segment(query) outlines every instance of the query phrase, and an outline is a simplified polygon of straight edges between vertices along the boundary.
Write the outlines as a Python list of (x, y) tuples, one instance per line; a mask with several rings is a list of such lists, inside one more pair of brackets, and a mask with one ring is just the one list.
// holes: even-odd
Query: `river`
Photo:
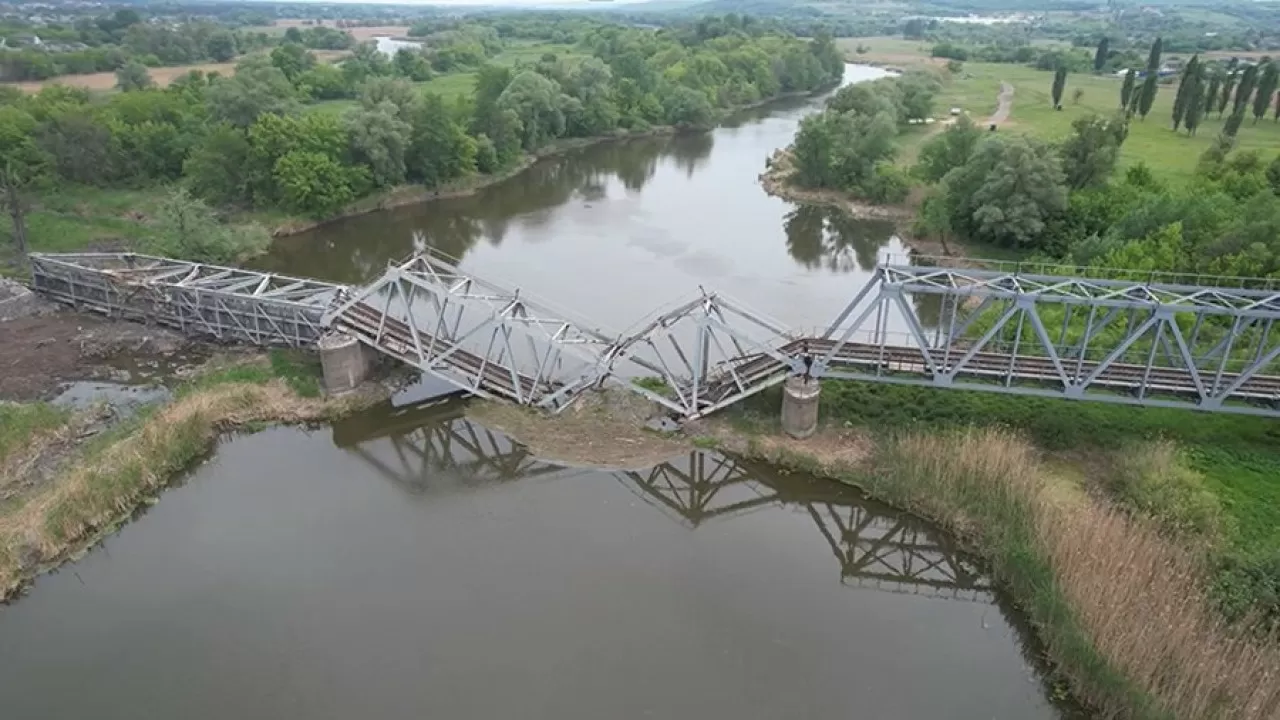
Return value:
[[(27, 596), (0, 610), (0, 705), (6, 718), (410, 718), (829, 718), (1063, 718), (1035, 664), (1036, 650), (981, 568), (930, 527), (840, 485), (705, 451), (692, 451), (654, 468), (614, 472), (557, 466), (465, 418), (456, 400), (408, 404), (401, 398), (319, 430), (277, 428), (230, 439), (159, 502), (84, 557), (37, 581)], [(857, 222), (765, 196), (755, 180), (769, 151), (788, 142), (812, 98), (749, 113), (713, 133), (606, 144), (540, 163), (525, 174), (469, 197), (346, 220), (278, 243), (265, 266), (354, 283), (426, 242), (455, 255), (471, 270), (504, 276), (562, 304), (583, 304), (603, 322), (625, 324), (701, 284), (717, 286), (794, 323), (819, 322), (863, 280), (878, 252), (902, 250), (889, 225)], [(857, 79), (879, 71), (855, 68)]]
[[(868, 277), (879, 253), (906, 253), (890, 222), (853, 220), (836, 210), (795, 204), (764, 194), (757, 179), (768, 156), (791, 141), (799, 119), (815, 109), (815, 99), (794, 99), (738, 115), (729, 124), (709, 133), (645, 138), (596, 145), (542, 161), (520, 175), (471, 195), (345, 219), (277, 242), (258, 267), (356, 284), (379, 274), (389, 261), (404, 259), (421, 243), (461, 259), (464, 269), (520, 288), (557, 306), (571, 308), (603, 328), (623, 331), (662, 306), (686, 300), (703, 288), (719, 291), (766, 315), (796, 328), (826, 325)], [(875, 79), (888, 74), (877, 67), (849, 65), (845, 82)]]

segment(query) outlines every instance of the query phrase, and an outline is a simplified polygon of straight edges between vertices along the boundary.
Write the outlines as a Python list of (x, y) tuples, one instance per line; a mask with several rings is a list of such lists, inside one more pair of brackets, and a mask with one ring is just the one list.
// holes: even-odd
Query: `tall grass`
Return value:
[(1029, 614), (1056, 663), (1080, 697), (1106, 716), (1249, 720), (1275, 718), (1280, 709), (1280, 644), (1234, 632), (1213, 612), (1204, 591), (1198, 561), (1148, 524), (1106, 507), (1066, 481), (1059, 480), (1038, 460), (1035, 448), (1013, 433), (990, 428), (929, 433), (905, 433), (885, 442), (866, 481), (874, 492), (930, 515), (974, 543), (987, 556)]
[(67, 410), (54, 407), (46, 403), (21, 404), (0, 402), (0, 466), (13, 453), (25, 446), (35, 437), (56, 429), (65, 424), (71, 415)]

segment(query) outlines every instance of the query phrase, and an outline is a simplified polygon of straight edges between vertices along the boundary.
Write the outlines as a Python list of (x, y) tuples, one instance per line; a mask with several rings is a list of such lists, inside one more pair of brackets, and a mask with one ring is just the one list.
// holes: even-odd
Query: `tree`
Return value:
[(1245, 109), (1243, 105), (1239, 105), (1227, 119), (1224, 125), (1222, 133), (1226, 138), (1234, 138), (1243, 121), (1245, 113)]
[(238, 127), (249, 127), (263, 114), (275, 114), (282, 115), (294, 113), (298, 106), (294, 96), (294, 89), (286, 75), (267, 58), (260, 56), (252, 56), (244, 59), (236, 67), (235, 75), (230, 78), (220, 78), (205, 92), (210, 115), (213, 119), (227, 122)]
[[(557, 83), (534, 71), (526, 70), (516, 75), (497, 100), (497, 108), (504, 110), (513, 110), (521, 123), (523, 131), (522, 145), (527, 150), (533, 150), (564, 133), (565, 122), (560, 99), (561, 93)], [(667, 111), (679, 113), (685, 111), (683, 107), (669, 106)], [(702, 102), (707, 102), (704, 95)]]
[(372, 108), (364, 108), (351, 111), (345, 118), (352, 154), (357, 162), (368, 165), (374, 187), (386, 187), (402, 183), (406, 176), (405, 158), (411, 139), (412, 127), (400, 118), (401, 109), (388, 100), (384, 102)]
[(145, 65), (138, 62), (133, 61), (126, 64), (116, 71), (116, 87), (123, 92), (127, 92), (146, 89), (152, 87), (154, 83)]
[(50, 158), (35, 142), (36, 119), (26, 111), (12, 105), (1, 105), (0, 110), (0, 203), (11, 219), (14, 244), (19, 257), (25, 256), (28, 250), (26, 216), (29, 209), (29, 190), (45, 178), (50, 166)]
[(919, 177), (929, 183), (937, 183), (951, 170), (964, 164), (968, 159), (979, 142), (986, 134), (972, 122), (968, 115), (962, 115), (944, 131), (927, 141), (920, 151), (919, 157), (913, 171)]
[(89, 185), (105, 185), (113, 178), (117, 159), (114, 150), (110, 128), (87, 110), (77, 107), (55, 106), (55, 112), (36, 127), (36, 142), (48, 155), (58, 176), (69, 181)]
[(1065, 87), (1067, 75), (1066, 67), (1060, 66), (1055, 71), (1051, 91), (1052, 102), (1055, 109), (1061, 109), (1060, 101)]
[(1199, 76), (1199, 64), (1198, 55), (1195, 55), (1187, 65), (1182, 74), (1175, 97), (1172, 110), (1173, 128), (1176, 132), (1181, 124), (1189, 103), (1200, 101), (1198, 80)]
[(1076, 190), (1105, 183), (1115, 167), (1126, 132), (1124, 116), (1108, 119), (1096, 115), (1077, 118), (1072, 124), (1073, 132), (1064, 142), (1061, 148), (1062, 166), (1067, 187)]
[(1243, 111), (1248, 104), (1258, 83), (1259, 71), (1258, 65), (1254, 64), (1245, 68), (1242, 73), (1236, 91), (1233, 108), (1233, 114)]
[(1093, 62), (1094, 73), (1100, 73), (1108, 60), (1109, 54), (1109, 39), (1105, 36), (1099, 41)]
[(219, 205), (231, 205), (247, 203), (250, 198), (248, 175), (251, 147), (244, 131), (226, 124), (222, 124), (212, 129), (191, 153), (184, 163), (183, 172), (193, 193), (199, 197)]
[(156, 238), (153, 249), (155, 253), (201, 262), (229, 263), (264, 250), (270, 241), (270, 235), (260, 226), (232, 227), (219, 222), (212, 210), (201, 200), (191, 197), (185, 189), (179, 188), (167, 197), (158, 210), (156, 220)]
[(1161, 67), (1162, 38), (1157, 37), (1153, 42), (1149, 51), (1149, 55), (1146, 69), (1149, 74), (1158, 74)]
[(330, 157), (321, 153), (296, 150), (281, 156), (273, 168), (273, 178), (280, 192), (282, 202), (287, 209), (316, 217), (324, 217), (338, 212), (357, 195), (352, 185), (355, 168), (346, 168)]
[(433, 75), (430, 63), (421, 51), (402, 47), (395, 54), (393, 61), (396, 73), (415, 82), (423, 82), (431, 79)]
[(429, 93), (414, 104), (409, 121), (412, 128), (411, 141), (406, 160), (409, 177), (428, 186), (434, 186), (473, 171), (475, 167), (476, 143), (466, 132), (462, 124), (452, 116), (440, 95)]
[(1221, 118), (1231, 98), (1233, 89), (1238, 77), (1238, 73), (1232, 69), (1229, 68), (1223, 80), (1222, 86), (1221, 95), (1216, 101), (1218, 114)]
[(1153, 41), (1150, 50), (1144, 79), (1138, 99), (1137, 108), (1140, 117), (1144, 120), (1149, 113), (1156, 95), (1159, 72), (1161, 65), (1162, 38), (1158, 37)]
[(286, 43), (274, 49), (270, 55), (271, 64), (280, 70), (290, 82), (294, 81), (315, 65), (317, 61), (316, 56), (300, 44)]
[(1123, 110), (1129, 108), (1135, 87), (1137, 73), (1135, 69), (1131, 68), (1125, 74), (1121, 89), (1120, 100), (1120, 106)]
[(229, 30), (219, 30), (210, 34), (205, 44), (206, 51), (210, 58), (217, 62), (229, 62), (237, 55), (237, 47), (235, 37)]
[(667, 123), (678, 127), (697, 128), (706, 128), (714, 122), (714, 111), (710, 102), (704, 92), (682, 85), (677, 85), (670, 88), (669, 92), (665, 94), (662, 103), (665, 109)]
[(1221, 86), (1222, 81), (1222, 77), (1221, 73), (1214, 71), (1209, 74), (1207, 89), (1204, 94), (1201, 112), (1204, 115), (1208, 115), (1215, 107)]
[(1280, 72), (1275, 61), (1270, 61), (1266, 65), (1260, 76), (1254, 101), (1253, 108), (1254, 121), (1255, 123), (1264, 116), (1271, 103), (1271, 99), (1280, 83)]
[(362, 106), (367, 109), (372, 109), (388, 102), (394, 106), (402, 118), (408, 116), (409, 111), (418, 99), (418, 94), (413, 85), (401, 78), (382, 77), (369, 79), (360, 89), (360, 101)]
[(872, 193), (876, 183), (878, 164), (893, 157), (896, 152), (894, 141), (897, 135), (897, 125), (893, 116), (886, 112), (871, 116), (827, 110), (803, 119), (793, 145), (793, 155), (797, 171), (797, 180), (803, 185), (849, 190), (865, 196)]
[(947, 206), (951, 209), (950, 227), (968, 239), (1008, 247), (1033, 247), (1049, 219), (1066, 209), (1067, 194), (1059, 158), (1052, 150), (1036, 140), (1018, 135), (988, 135), (978, 146), (966, 164), (951, 171), (943, 180), (947, 193)]
[(1202, 65), (1192, 80), (1194, 87), (1189, 89), (1183, 123), (1189, 135), (1194, 135), (1201, 122), (1209, 94), (1205, 92), (1204, 69)]

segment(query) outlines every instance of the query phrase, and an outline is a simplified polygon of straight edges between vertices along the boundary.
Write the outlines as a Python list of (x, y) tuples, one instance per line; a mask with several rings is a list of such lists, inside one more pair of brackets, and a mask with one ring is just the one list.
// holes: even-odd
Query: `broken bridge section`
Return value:
[(388, 269), (380, 278), (337, 303), (322, 319), (325, 325), (354, 336), (375, 349), (447, 381), (459, 389), (481, 397), (501, 399), (554, 411), (565, 407), (582, 392), (605, 378), (616, 339), (567, 313), (508, 288), (464, 272), (452, 261), (433, 253), (421, 253)]
[(77, 254), (31, 254), (33, 289), (52, 299), (79, 309), (97, 312), (110, 317), (163, 325), (190, 335), (265, 346), (301, 347), (314, 344), (325, 331), (321, 321), (325, 310), (348, 290), (345, 286), (308, 279), (131, 253), (81, 253)]

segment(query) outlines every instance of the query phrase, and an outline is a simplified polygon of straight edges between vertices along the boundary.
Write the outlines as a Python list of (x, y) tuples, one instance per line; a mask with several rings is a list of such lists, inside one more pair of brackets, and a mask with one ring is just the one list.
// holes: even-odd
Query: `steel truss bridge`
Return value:
[(34, 289), (56, 300), (111, 316), (160, 323), (191, 334), (264, 345), (307, 346), (329, 331), (348, 332), (375, 349), (475, 395), (558, 411), (588, 389), (610, 381), (642, 394), (682, 421), (704, 416), (807, 371), (810, 376), (1280, 417), (1280, 337), (1271, 330), (1280, 313), (1280, 290), (1261, 280), (1122, 274), (1086, 279), (1081, 268), (946, 261), (885, 259), (827, 324), (811, 331), (792, 329), (720, 294), (704, 290), (690, 300), (657, 313), (626, 332), (611, 332), (501, 283), (478, 277), (430, 250), (395, 264), (367, 286), (349, 287), (307, 279), (133, 254), (33, 255)]
[(707, 451), (694, 451), (648, 469), (611, 471), (564, 467), (536, 459), (527, 449), (465, 417), (463, 405), (456, 397), (393, 409), (375, 408), (334, 423), (333, 442), (405, 490), (414, 494), (447, 493), (478, 486), (527, 478), (606, 472), (650, 505), (690, 528), (745, 515), (766, 507), (783, 507), (810, 520), (838, 563), (842, 584), (891, 592), (979, 602), (992, 602), (992, 585), (976, 563), (916, 519), (869, 500), (851, 488), (828, 482), (785, 476), (762, 465)]

